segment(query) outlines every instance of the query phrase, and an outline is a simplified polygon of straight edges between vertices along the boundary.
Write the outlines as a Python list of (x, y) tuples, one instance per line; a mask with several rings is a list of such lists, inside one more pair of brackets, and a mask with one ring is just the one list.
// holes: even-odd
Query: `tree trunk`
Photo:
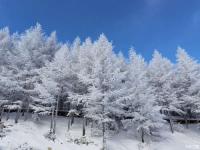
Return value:
[(1, 119), (3, 117), (4, 113), (4, 109), (3, 107), (1, 114)]
[(169, 119), (170, 129), (172, 133), (174, 133), (173, 124), (172, 117), (171, 119), (171, 114), (168, 112)]
[(103, 139), (103, 146), (102, 150), (106, 150), (106, 144), (105, 131), (105, 123), (103, 121), (102, 125), (102, 129)]
[(54, 132), (53, 132), (55, 135), (56, 128), (56, 124), (58, 113), (58, 109), (59, 99), (59, 95), (57, 100), (55, 113), (54, 126)]
[(56, 130), (56, 124), (55, 117), (53, 121), (53, 126), (52, 133), (55, 134)]
[(117, 124), (118, 129), (123, 129), (123, 127), (124, 129), (123, 124), (120, 118), (118, 117), (116, 117), (115, 120)]
[(188, 125), (188, 120), (187, 116), (185, 116), (185, 120), (186, 128), (188, 129), (189, 128)]
[(85, 125), (88, 126), (88, 120), (89, 119), (85, 118)]
[(9, 120), (10, 115), (10, 111), (12, 110), (8, 109), (6, 120)]
[(53, 130), (53, 134), (55, 134), (56, 130), (56, 124), (58, 113), (58, 108), (60, 96), (58, 96), (56, 103), (55, 117), (54, 119)]
[[(105, 106), (103, 102), (102, 109), (103, 118), (102, 127), (103, 141), (103, 150), (106, 150), (106, 143), (105, 130), (105, 121), (104, 123), (105, 119)], [(103, 98), (104, 100), (104, 97)]]
[(74, 121), (74, 115), (72, 115), (71, 118), (71, 127), (73, 125)]
[(85, 136), (86, 132), (86, 127), (85, 129), (86, 123), (86, 119), (87, 118), (83, 117), (83, 131), (82, 136)]
[(28, 119), (29, 111), (30, 107), (29, 109), (29, 100), (27, 106), (27, 107), (24, 119), (26, 121)]
[(68, 126), (67, 131), (71, 130), (70, 129), (71, 123), (71, 117), (69, 115), (68, 120)]
[(17, 111), (15, 119), (15, 123), (18, 123), (18, 121), (20, 114), (20, 108), (18, 108)]
[(22, 116), (25, 116), (25, 111), (26, 110), (22, 109)]
[(51, 115), (51, 119), (50, 128), (50, 132), (51, 134), (53, 130), (53, 126), (54, 116), (54, 108), (52, 106)]
[(144, 142), (144, 132), (142, 128), (141, 129), (141, 138), (143, 144)]
[(2, 119), (2, 113), (1, 115), (2, 108), (0, 106), (0, 123)]
[(173, 124), (171, 119), (169, 119), (170, 129), (173, 135), (174, 132), (173, 125)]
[(0, 123), (2, 120), (3, 115), (4, 111), (4, 108), (2, 108), (0, 112)]

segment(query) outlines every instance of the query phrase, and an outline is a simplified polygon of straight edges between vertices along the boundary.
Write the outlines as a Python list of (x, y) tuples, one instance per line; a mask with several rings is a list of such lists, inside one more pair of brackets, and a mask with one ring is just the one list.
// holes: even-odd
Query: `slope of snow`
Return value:
[[(0, 139), (0, 150), (48, 150), (49, 146), (53, 150), (101, 150), (102, 137), (97, 137), (91, 136), (91, 131), (89, 127), (87, 130), (87, 138), (94, 143), (87, 145), (79, 145), (69, 142), (68, 143), (69, 137), (73, 138), (80, 138), (82, 134), (81, 131), (81, 120), (76, 119), (71, 131), (70, 132), (70, 136), (67, 130), (67, 118), (59, 117), (58, 121), (56, 133), (57, 138), (54, 142), (47, 139), (43, 136), (49, 131), (49, 123), (48, 118), (38, 122), (30, 120), (26, 121), (20, 120), (18, 124), (14, 124), (14, 120), (5, 121), (5, 124), (9, 126), (5, 130), (7, 131), (6, 136)], [(162, 137), (159, 141), (149, 142), (145, 144), (141, 144), (141, 142), (132, 137), (126, 133), (120, 133), (119, 135), (112, 137), (108, 137), (107, 142), (107, 146), (108, 150), (196, 150), (200, 149), (200, 135), (198, 130), (196, 131), (188, 130), (183, 133), (179, 132), (172, 134), (170, 132), (166, 131), (162, 133)]]
[[(67, 120), (64, 118), (59, 118), (58, 121), (56, 135), (57, 138), (54, 142), (50, 140), (46, 139), (44, 135), (48, 132), (50, 124), (47, 120), (39, 121), (26, 121), (20, 120), (18, 124), (15, 124), (13, 120), (6, 121), (5, 124), (8, 125), (7, 131), (7, 135), (0, 140), (0, 150), (13, 150), (21, 145), (28, 145), (34, 148), (32, 149), (34, 150), (47, 150), (49, 146), (53, 150), (66, 150), (66, 148), (70, 150), (77, 150), (81, 149), (86, 150), (93, 150), (99, 147), (98, 140), (94, 144), (86, 145), (79, 145), (68, 142), (67, 142), (69, 135), (66, 131), (67, 131)], [(82, 134), (81, 131), (81, 126), (74, 124), (70, 133), (73, 137), (74, 138), (80, 138)], [(88, 137), (90, 137), (89, 133), (88, 132)]]

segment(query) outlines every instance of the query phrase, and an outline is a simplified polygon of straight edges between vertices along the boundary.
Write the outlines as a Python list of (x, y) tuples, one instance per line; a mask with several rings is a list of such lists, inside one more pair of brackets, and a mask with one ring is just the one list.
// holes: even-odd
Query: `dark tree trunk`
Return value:
[(88, 120), (89, 119), (85, 118), (85, 125), (88, 126)]
[(52, 133), (55, 134), (56, 130), (55, 118), (54, 117), (53, 129), (52, 128)]
[(173, 135), (174, 132), (173, 125), (173, 123), (171, 119), (170, 120), (169, 118), (170, 129)]
[(102, 125), (102, 129), (103, 139), (103, 146), (102, 150), (106, 150), (106, 144), (105, 131), (105, 123), (103, 121)]
[(0, 107), (0, 123), (2, 119), (2, 112), (1, 114), (2, 110), (2, 107)]
[(50, 128), (50, 132), (51, 134), (53, 130), (53, 126), (54, 116), (54, 110), (53, 106), (51, 112), (51, 117)]
[(186, 114), (184, 117), (187, 130), (189, 128), (188, 125), (188, 118)]
[(71, 117), (69, 115), (68, 122), (68, 129), (67, 127), (68, 131), (70, 130), (71, 122)]
[(143, 144), (144, 142), (144, 132), (142, 128), (141, 130), (141, 138)]
[(118, 117), (116, 117), (115, 120), (117, 124), (118, 129), (123, 129), (123, 127), (124, 129), (123, 124), (120, 118)]
[(85, 136), (86, 132), (86, 127), (85, 129), (86, 123), (86, 119), (87, 118), (83, 117), (83, 131), (82, 136)]
[(74, 115), (72, 115), (71, 118), (71, 127), (74, 123)]
[(105, 127), (105, 121), (104, 123), (105, 119), (105, 106), (103, 103), (102, 108), (103, 118), (102, 127), (103, 141), (103, 150), (106, 150), (106, 143), (105, 130), (106, 130)]
[(53, 134), (55, 134), (56, 130), (56, 124), (58, 113), (58, 109), (60, 96), (57, 97), (56, 106), (55, 115), (53, 127)]
[(18, 108), (17, 111), (15, 119), (15, 123), (18, 123), (18, 121), (20, 114), (20, 108)]
[(0, 115), (0, 123), (2, 120), (3, 115), (4, 111), (4, 108), (1, 108)]
[(10, 111), (12, 110), (8, 109), (6, 120), (9, 120), (10, 115)]
[(172, 117), (171, 119), (171, 114), (168, 112), (169, 119), (170, 129), (172, 133), (174, 133), (173, 124)]
[(22, 109), (22, 116), (25, 116), (25, 111), (26, 110)]
[(29, 100), (27, 106), (27, 107), (24, 119), (26, 121), (28, 119), (29, 111), (30, 107), (29, 109)]

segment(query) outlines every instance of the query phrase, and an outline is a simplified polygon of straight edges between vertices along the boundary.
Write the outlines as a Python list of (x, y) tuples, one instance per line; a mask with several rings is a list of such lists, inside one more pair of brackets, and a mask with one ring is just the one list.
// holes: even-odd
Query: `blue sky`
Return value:
[(89, 36), (95, 39), (102, 33), (105, 33), (108, 38), (112, 41), (116, 51), (122, 51), (126, 57), (130, 46), (132, 46), (148, 60), (150, 59), (154, 49), (158, 49), (162, 54), (174, 61), (177, 46), (181, 46), (187, 50), (189, 54), (197, 59), (200, 59), (200, 0), (0, 0), (0, 27), (8, 26), (12, 32), (18, 31), (21, 32), (38, 22), (43, 26), (44, 31), (48, 34), (53, 30), (57, 30), (58, 39), (62, 41), (73, 41), (74, 38), (78, 36), (83, 39)]

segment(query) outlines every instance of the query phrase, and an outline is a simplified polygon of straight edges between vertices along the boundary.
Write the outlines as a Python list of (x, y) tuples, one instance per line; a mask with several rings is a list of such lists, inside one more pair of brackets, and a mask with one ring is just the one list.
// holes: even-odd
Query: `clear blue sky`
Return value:
[(89, 36), (96, 40), (100, 33), (105, 33), (108, 38), (113, 41), (116, 51), (121, 50), (127, 57), (128, 49), (132, 46), (148, 60), (150, 59), (154, 49), (158, 49), (162, 54), (174, 61), (175, 57), (176, 47), (179, 45), (186, 49), (190, 55), (200, 60), (200, 0), (0, 0), (0, 27), (8, 26), (12, 32), (18, 31), (20, 32), (37, 23), (38, 21), (43, 27), (44, 31), (48, 34), (53, 30), (57, 30), (58, 39), (62, 41), (72, 41), (77, 36), (83, 39)]

